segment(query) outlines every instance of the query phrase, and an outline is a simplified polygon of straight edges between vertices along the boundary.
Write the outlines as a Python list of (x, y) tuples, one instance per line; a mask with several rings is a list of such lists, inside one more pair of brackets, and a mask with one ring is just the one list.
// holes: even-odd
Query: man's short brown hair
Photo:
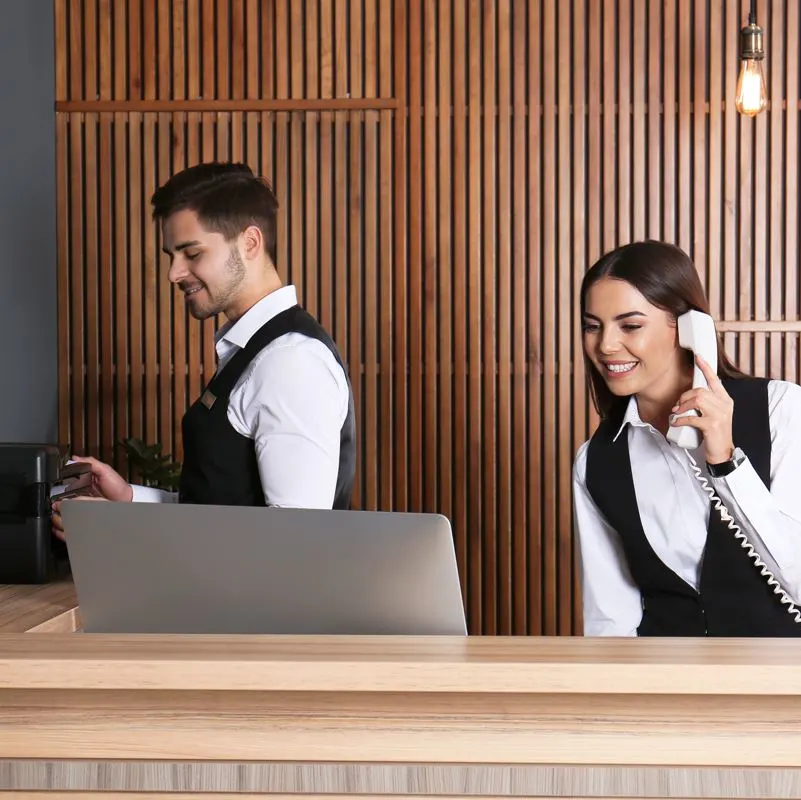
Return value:
[(208, 231), (222, 234), (230, 242), (252, 225), (258, 226), (262, 234), (266, 251), (274, 265), (276, 261), (276, 215), (278, 204), (275, 196), (267, 181), (256, 176), (249, 166), (243, 163), (221, 162), (209, 162), (189, 167), (174, 175), (162, 186), (156, 190), (151, 199), (154, 220), (163, 221), (178, 211), (190, 210), (196, 213), (203, 228)]

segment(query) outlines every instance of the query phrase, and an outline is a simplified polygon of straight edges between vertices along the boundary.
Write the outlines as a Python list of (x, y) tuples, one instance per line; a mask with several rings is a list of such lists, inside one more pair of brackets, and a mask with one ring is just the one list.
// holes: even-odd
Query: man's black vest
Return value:
[[(319, 323), (303, 309), (295, 305), (272, 318), (253, 335), (245, 347), (236, 353), (212, 379), (201, 396), (185, 414), (182, 424), (184, 453), (179, 496), (180, 503), (261, 506), (266, 504), (259, 473), (254, 441), (236, 431), (229, 422), (227, 413), (230, 393), (238, 380), (258, 353), (274, 340), (287, 333), (298, 332), (327, 346), (347, 375), (345, 367), (335, 344)], [(339, 467), (333, 509), (350, 509), (356, 462), (355, 423), (353, 395), (348, 381), (350, 395), (347, 415), (340, 432)]]
[[(698, 592), (662, 562), (652, 548), (644, 532), (637, 504), (628, 445), (628, 430), (613, 440), (622, 423), (626, 405), (622, 402), (617, 412), (602, 422), (589, 444), (587, 459), (587, 485), (590, 495), (609, 523), (620, 536), (630, 570), (643, 598), (643, 617), (637, 633), (641, 636), (677, 636), (778, 637), (801, 636), (801, 626), (786, 610), (715, 509), (711, 508)], [(723, 379), (724, 386), (734, 401), (733, 434), (734, 443), (745, 452), (763, 483), (770, 488), (771, 435), (769, 425), (768, 380), (749, 378), (745, 379)]]

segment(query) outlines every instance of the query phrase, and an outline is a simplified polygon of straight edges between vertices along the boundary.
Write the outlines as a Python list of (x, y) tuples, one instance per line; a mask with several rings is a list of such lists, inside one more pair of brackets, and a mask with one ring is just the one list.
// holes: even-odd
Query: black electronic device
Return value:
[(0, 443), (0, 584), (44, 584), (69, 573), (66, 546), (52, 533), (51, 514), (51, 494), (62, 498), (86, 491), (91, 485), (91, 471), (89, 465), (82, 463), (69, 463), (63, 447), (52, 444)]

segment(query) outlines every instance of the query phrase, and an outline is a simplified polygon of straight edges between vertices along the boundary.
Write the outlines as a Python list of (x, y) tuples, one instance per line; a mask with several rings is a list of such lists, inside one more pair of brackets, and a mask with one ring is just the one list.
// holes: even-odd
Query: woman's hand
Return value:
[(696, 356), (696, 362), (707, 380), (708, 388), (694, 388), (682, 394), (678, 402), (672, 409), (673, 414), (678, 415), (692, 409), (699, 411), (701, 416), (691, 415), (684, 417), (671, 418), (670, 423), (674, 427), (689, 425), (701, 431), (704, 439), (707, 463), (714, 464), (725, 462), (732, 457), (734, 449), (732, 429), (733, 409), (733, 401), (726, 391), (718, 377), (700, 356)]

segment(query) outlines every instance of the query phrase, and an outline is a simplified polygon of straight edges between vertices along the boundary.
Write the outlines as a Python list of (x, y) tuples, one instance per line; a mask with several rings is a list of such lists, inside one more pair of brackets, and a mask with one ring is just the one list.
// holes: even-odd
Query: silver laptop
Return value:
[(61, 504), (71, 566), (85, 632), (121, 633), (466, 635), (467, 631), (450, 523), (443, 515), (353, 511), (328, 511), (171, 504), (90, 502), (75, 500)]

